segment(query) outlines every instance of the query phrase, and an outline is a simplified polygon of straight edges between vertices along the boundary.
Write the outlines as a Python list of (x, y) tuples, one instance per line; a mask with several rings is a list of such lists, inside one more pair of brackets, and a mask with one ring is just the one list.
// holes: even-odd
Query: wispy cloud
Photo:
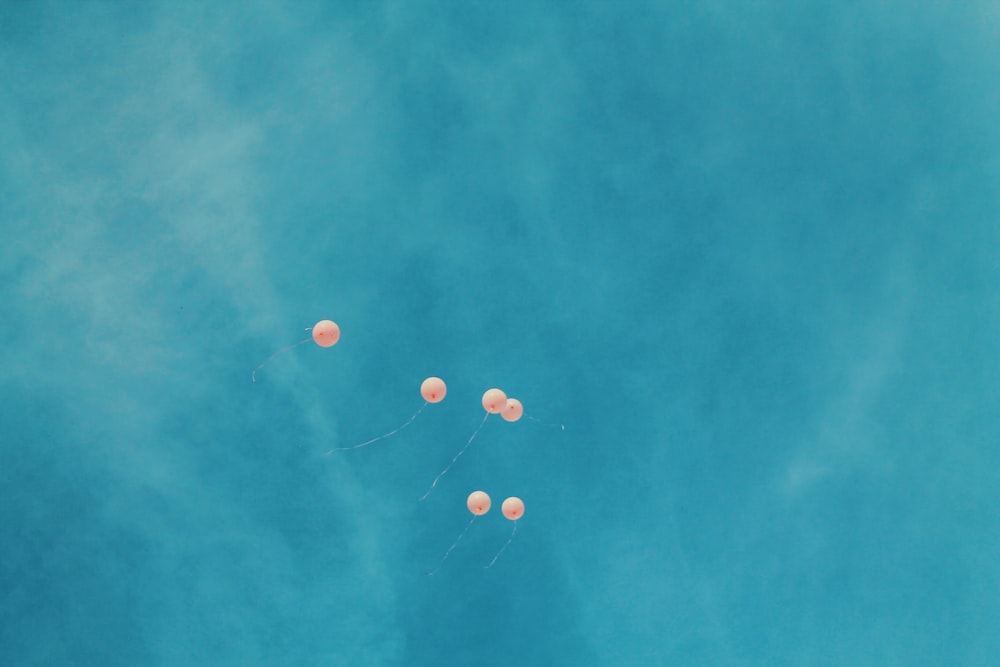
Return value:
[[(358, 515), (366, 498), (346, 466), (329, 466), (313, 491), (316, 500), (342, 512), (328, 549), (353, 554), (325, 572), (301, 572), (286, 537), (244, 503), (232, 476), (213, 474), (205, 444), (213, 421), (238, 431), (245, 413), (183, 414), (184, 406), (160, 399), (180, 393), (204, 399), (203, 409), (234, 410), (234, 375), (206, 373), (206, 359), (217, 372), (232, 366), (206, 350), (243, 350), (302, 336), (300, 315), (281, 301), (265, 270), (267, 238), (258, 195), (270, 169), (260, 152), (277, 109), (256, 116), (231, 103), (206, 65), (240, 41), (240, 26), (216, 17), (158, 12), (118, 26), (94, 8), (79, 8), (80, 16), (50, 14), (42, 23), (57, 38), (6, 47), (4, 60), (36, 58), (37, 69), (14, 74), (19, 95), (3, 104), (5, 146), (0, 155), (3, 173), (18, 175), (6, 198), (21, 205), (4, 213), (15, 233), (2, 251), (11, 289), (4, 298), (12, 317), (22, 316), (23, 329), (6, 328), (5, 382), (64, 401), (71, 421), (58, 427), (78, 447), (69, 455), (52, 453), (54, 471), (85, 457), (115, 489), (104, 502), (99, 532), (124, 531), (148, 545), (137, 571), (160, 581), (138, 592), (143, 604), (142, 628), (158, 660), (171, 664), (214, 653), (249, 664), (273, 661), (273, 639), (264, 620), (279, 617), (298, 625), (309, 608), (318, 616), (305, 622), (317, 634), (305, 647), (329, 652), (328, 659), (347, 664), (388, 664), (402, 649), (391, 628), (395, 595), (381, 562), (385, 535), (367, 529)], [(283, 381), (284, 374), (269, 375), (271, 393), (293, 401), (306, 432), (296, 433), (298, 442), (335, 439), (338, 428), (320, 394)], [(257, 5), (255, 18), (294, 33), (279, 5)], [(179, 419), (190, 420), (194, 441), (163, 435), (163, 427)], [(80, 441), (81, 423), (97, 418), (104, 424), (100, 441)], [(239, 466), (240, 451), (231, 451), (221, 462)], [(59, 110), (36, 106), (51, 95)], [(364, 59), (339, 42), (337, 52)], [(333, 52), (329, 43), (303, 53)], [(249, 387), (251, 362), (239, 379)]]

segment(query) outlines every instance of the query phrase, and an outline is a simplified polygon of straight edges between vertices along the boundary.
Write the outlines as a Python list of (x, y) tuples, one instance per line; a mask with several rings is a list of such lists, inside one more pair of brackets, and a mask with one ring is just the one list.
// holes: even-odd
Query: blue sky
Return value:
[[(1000, 342), (1000, 15), (992, 3), (877, 2), (373, 3), (6, 3), (0, 6), (0, 498), (0, 663), (16, 665), (992, 665), (1000, 649)], [(534, 421), (490, 421), (425, 502), (417, 499), (482, 421), (481, 392), (494, 385), (521, 399)], [(422, 405), (418, 384), (430, 374), (446, 379), (449, 394), (396, 436), (361, 450), (322, 455), (399, 427)], [(273, 358), (251, 384), (250, 370), (325, 317), (339, 322), (343, 338), (330, 350), (305, 344)], [(493, 496), (494, 510), (475, 521), (445, 562), (439, 560), (470, 520), (464, 497), (479, 488)], [(498, 506), (513, 494), (527, 506), (514, 539), (491, 569), (483, 569), (512, 533)]]

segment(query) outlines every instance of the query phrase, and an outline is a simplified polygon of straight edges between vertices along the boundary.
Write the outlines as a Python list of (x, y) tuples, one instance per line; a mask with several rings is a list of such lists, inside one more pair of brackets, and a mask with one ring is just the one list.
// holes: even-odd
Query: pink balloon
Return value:
[(446, 391), (446, 385), (441, 378), (431, 376), (425, 379), (421, 385), (420, 390), (422, 397), (429, 403), (438, 403), (445, 397)]
[[(334, 322), (330, 320), (321, 320), (312, 327), (312, 338), (320, 347), (330, 347), (334, 345), (338, 342), (340, 335), (340, 330), (338, 325)], [(265, 366), (274, 358), (285, 352), (308, 342), (309, 338), (307, 337), (295, 343), (286, 346), (273, 353), (261, 363), (253, 369), (251, 376), (252, 382), (256, 383), (256, 372)]]
[(520, 498), (514, 497), (508, 497), (502, 504), (501, 510), (504, 516), (510, 520), (515, 521), (522, 517), (524, 513), (524, 503)]
[(478, 517), (488, 512), (491, 506), (491, 499), (484, 491), (474, 491), (467, 497), (467, 506), (470, 512)]
[(312, 337), (316, 344), (322, 347), (330, 347), (336, 344), (340, 337), (340, 328), (336, 323), (330, 320), (323, 320), (316, 323), (312, 329)]
[(491, 414), (497, 414), (503, 411), (506, 405), (507, 398), (505, 393), (501, 390), (496, 388), (491, 388), (485, 392), (482, 398), (482, 404), (485, 410)]
[(509, 422), (516, 422), (523, 416), (523, 406), (519, 400), (512, 398), (508, 398), (506, 402), (505, 406), (501, 415), (503, 419)]

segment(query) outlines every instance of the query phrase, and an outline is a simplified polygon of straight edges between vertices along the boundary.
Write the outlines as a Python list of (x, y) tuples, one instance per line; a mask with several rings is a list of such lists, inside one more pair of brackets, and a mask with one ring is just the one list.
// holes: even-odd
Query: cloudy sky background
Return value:
[[(438, 3), (3, 3), (0, 21), (0, 663), (23, 665), (521, 665), (992, 665), (1000, 647), (1000, 15), (993, 2), (883, 2)], [(425, 502), (417, 500), (482, 420), (481, 392), (495, 385), (520, 398), (534, 420), (508, 424), (494, 417)], [(420, 407), (419, 381), (439, 374), (450, 392), (398, 435), (363, 450), (322, 455), (396, 428)], [(336, 348), (302, 345), (271, 360), (251, 383), (251, 369), (326, 317), (344, 331)], [(492, 494), (495, 510), (476, 520), (446, 561), (439, 560), (470, 519), (463, 500), (475, 488)], [(498, 504), (512, 494), (527, 504), (514, 539), (492, 569), (483, 568), (511, 534)]]

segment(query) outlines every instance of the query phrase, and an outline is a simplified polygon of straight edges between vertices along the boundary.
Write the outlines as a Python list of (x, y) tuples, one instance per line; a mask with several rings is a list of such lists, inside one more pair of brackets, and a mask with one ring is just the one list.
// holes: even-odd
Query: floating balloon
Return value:
[(514, 523), (512, 532), (508, 540), (501, 548), (488, 565), (484, 566), (487, 569), (491, 568), (513, 539), (516, 533), (518, 519), (522, 517), (524, 513), (524, 503), (519, 497), (509, 497), (502, 502), (501, 511), (506, 518)]
[(470, 512), (474, 515), (479, 516), (488, 512), (491, 506), (491, 499), (484, 491), (474, 491), (467, 497), (467, 506)]
[(523, 406), (519, 400), (512, 398), (508, 398), (501, 414), (503, 419), (509, 422), (515, 422), (519, 420), (523, 414)]
[(445, 397), (446, 391), (446, 385), (441, 378), (431, 376), (425, 379), (421, 385), (420, 392), (427, 403), (438, 403)]
[(507, 398), (506, 394), (501, 389), (493, 388), (486, 391), (482, 398), (482, 404), (487, 413), (492, 414), (497, 414), (503, 411), (506, 406)]
[(391, 431), (354, 446), (334, 448), (326, 452), (326, 456), (336, 451), (345, 451), (365, 447), (399, 432), (413, 422), (416, 418), (428, 404), (441, 402), (446, 395), (446, 386), (444, 381), (440, 378), (431, 376), (425, 379), (420, 386), (420, 392), (425, 402), (405, 423)]
[(515, 422), (520, 420), (524, 416), (530, 420), (546, 426), (558, 427), (562, 430), (565, 430), (565, 425), (561, 424), (543, 422), (530, 415), (524, 415), (524, 411), (522, 403), (518, 399), (512, 398), (507, 398), (506, 403), (500, 415), (508, 422)]
[(501, 510), (506, 519), (513, 521), (516, 521), (522, 517), (524, 513), (524, 503), (519, 497), (509, 497), (502, 502)]
[(473, 515), (463, 530), (452, 544), (447, 550), (441, 560), (433, 571), (427, 573), (428, 577), (434, 575), (440, 568), (461, 539), (469, 529), (477, 516), (481, 516), (485, 514), (489, 511), (491, 504), (491, 500), (488, 494), (482, 491), (474, 491), (467, 497), (467, 506), (469, 510)]
[(330, 347), (336, 344), (340, 337), (340, 328), (336, 323), (330, 320), (322, 320), (313, 326), (312, 331), (312, 339), (321, 347)]
[[(336, 323), (330, 320), (321, 320), (312, 327), (304, 329), (307, 331), (312, 330), (311, 338), (316, 344), (322, 347), (330, 347), (336, 344), (340, 337), (340, 328)], [(297, 342), (282, 348), (272, 354), (263, 362), (253, 369), (252, 374), (252, 383), (255, 383), (255, 373), (277, 356), (282, 353), (308, 342), (310, 338), (305, 338)]]
[(482, 400), (482, 404), (486, 412), (481, 422), (472, 434), (463, 448), (457, 453), (449, 464), (439, 473), (423, 496), (419, 499), (422, 501), (428, 497), (439, 481), (470, 446), (478, 433), (485, 423), (490, 414), (496, 414), (501, 412), (506, 405), (507, 398), (505, 393), (499, 389), (493, 388), (486, 391), (483, 395)]

